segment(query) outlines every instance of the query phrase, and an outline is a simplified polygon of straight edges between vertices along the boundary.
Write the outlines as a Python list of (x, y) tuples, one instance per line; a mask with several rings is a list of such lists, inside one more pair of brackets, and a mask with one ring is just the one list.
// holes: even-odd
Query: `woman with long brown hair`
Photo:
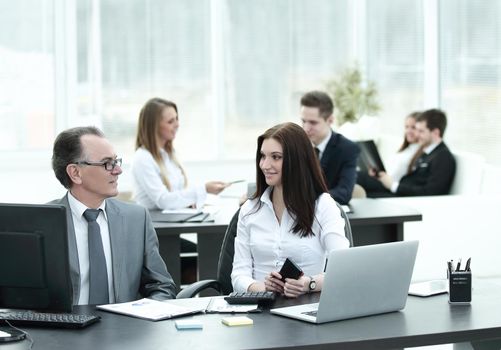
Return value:
[(136, 151), (133, 162), (134, 194), (134, 200), (150, 209), (177, 209), (192, 206), (201, 207), (205, 201), (207, 193), (218, 194), (227, 186), (223, 181), (212, 181), (202, 184), (188, 185), (187, 175), (176, 156), (173, 144), (179, 125), (178, 110), (176, 104), (170, 101), (159, 98), (151, 98), (140, 111), (136, 141)]
[[(328, 192), (319, 163), (311, 143), (303, 129), (294, 123), (284, 123), (269, 129), (258, 138), (256, 157), (256, 193), (240, 208), (232, 275), (232, 283), (235, 291), (270, 291), (279, 292), (289, 297), (296, 297), (307, 292), (321, 291), (323, 282), (323, 272), (326, 256), (333, 249), (348, 248), (349, 244), (344, 232), (344, 221), (336, 204)], [(287, 257), (292, 260), (303, 269), (304, 275), (298, 279), (287, 278), (283, 283), (279, 271)]]

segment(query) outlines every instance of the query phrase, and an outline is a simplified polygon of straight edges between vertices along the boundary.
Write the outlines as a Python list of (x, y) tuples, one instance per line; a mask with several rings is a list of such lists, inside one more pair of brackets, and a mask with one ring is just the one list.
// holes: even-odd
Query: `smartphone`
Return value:
[(282, 277), (282, 281), (286, 282), (285, 281), (286, 278), (299, 279), (304, 274), (301, 268), (289, 258), (287, 258), (284, 263), (280, 271), (279, 272)]

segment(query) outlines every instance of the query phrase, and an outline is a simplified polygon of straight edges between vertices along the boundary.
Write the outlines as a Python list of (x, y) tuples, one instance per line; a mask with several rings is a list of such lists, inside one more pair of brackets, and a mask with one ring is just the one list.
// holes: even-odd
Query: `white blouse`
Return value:
[(394, 182), (399, 182), (402, 177), (407, 174), (409, 164), (415, 154), (419, 148), (419, 144), (410, 144), (407, 148), (400, 152), (398, 152), (391, 157), (387, 163), (387, 172), (392, 178)]
[(181, 170), (170, 158), (168, 154), (165, 150), (160, 150), (172, 191), (169, 191), (163, 182), (162, 183), (160, 168), (150, 152), (141, 147), (136, 150), (133, 160), (132, 171), (134, 183), (134, 200), (138, 203), (150, 209), (176, 209), (185, 208), (194, 204), (199, 208), (203, 206), (207, 195), (204, 184), (195, 185), (184, 188), (185, 180)]
[[(349, 248), (349, 242), (345, 236), (344, 221), (339, 210), (331, 196), (325, 192), (316, 200), (315, 217), (312, 229), (314, 236), (302, 237), (292, 232), (294, 220), (285, 208), (280, 225), (277, 221), (270, 197), (271, 186), (263, 194), (260, 199), (249, 200), (242, 207), (239, 214), (233, 266), (231, 277), (234, 290), (238, 292), (246, 291), (251, 284), (263, 280), (272, 271), (279, 271), (286, 258), (290, 258), (301, 267), (305, 275), (310, 276), (323, 272), (327, 255), (331, 250)], [(260, 202), (262, 207), (256, 212)]]

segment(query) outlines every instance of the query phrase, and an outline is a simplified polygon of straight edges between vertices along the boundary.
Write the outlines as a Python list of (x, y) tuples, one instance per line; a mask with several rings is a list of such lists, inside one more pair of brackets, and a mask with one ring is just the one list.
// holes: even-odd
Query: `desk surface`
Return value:
[(377, 199), (367, 198), (362, 199), (352, 199), (349, 205), (353, 211), (347, 214), (352, 226), (361, 225), (375, 225), (391, 223), (400, 223), (410, 221), (422, 221), (422, 215), (415, 209), (409, 207), (396, 205), (389, 203), (383, 202)]
[[(216, 219), (212, 222), (192, 223), (169, 223), (154, 220), (162, 213), (154, 210), (151, 213), (155, 228), (160, 240), (160, 251), (176, 284), (181, 285), (181, 268), (179, 258), (179, 233), (197, 233), (198, 265), (199, 279), (215, 278), (217, 269), (220, 247), (228, 224), (238, 207), (237, 201), (223, 201), (219, 211), (212, 216)], [(353, 241), (356, 246), (370, 244), (398, 241), (403, 240), (404, 222), (422, 220), (421, 214), (413, 208), (391, 204), (375, 199), (367, 198), (363, 199), (354, 199), (349, 203), (353, 212), (348, 213), (353, 235)]]
[[(140, 349), (144, 350), (165, 348), (174, 349), (278, 349), (317, 349), (327, 347), (331, 349), (376, 349), (421, 346), (425, 345), (472, 341), (501, 337), (501, 283), (488, 280), (474, 280), (473, 302), (471, 306), (450, 306), (445, 295), (422, 298), (409, 296), (406, 307), (403, 311), (317, 325), (310, 324), (273, 315), (266, 311), (260, 314), (248, 314), (254, 321), (254, 326), (228, 327), (221, 324), (222, 314), (195, 315), (204, 323), (204, 330), (177, 331), (172, 320), (154, 322), (93, 310), (88, 307), (78, 307), (76, 312), (92, 312), (102, 316), (102, 321), (83, 330), (27, 329), (34, 338), (34, 349), (70, 349), (75, 350), (86, 349)], [(2, 349), (27, 349), (28, 341), (16, 344), (2, 345)], [(319, 295), (307, 295), (301, 302), (308, 302)], [(285, 303), (282, 299), (277, 303)]]
[[(352, 199), (349, 205), (353, 211), (348, 214), (351, 226), (370, 225), (397, 224), (409, 221), (418, 221), (422, 220), (422, 215), (415, 209), (403, 206), (399, 206), (369, 198), (362, 199)], [(156, 216), (161, 215), (161, 211), (151, 211), (152, 219), (154, 223), (154, 228), (159, 229), (159, 234), (175, 234), (193, 232), (201, 233), (210, 232), (224, 232), (231, 218), (237, 209), (236, 206), (227, 205), (220, 208), (222, 209), (214, 215), (214, 221), (210, 222), (194, 223), (171, 223), (155, 221)]]

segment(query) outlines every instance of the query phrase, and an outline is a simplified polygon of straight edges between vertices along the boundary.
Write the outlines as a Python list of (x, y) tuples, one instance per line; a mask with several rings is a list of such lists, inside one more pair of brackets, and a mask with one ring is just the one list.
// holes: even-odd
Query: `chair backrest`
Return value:
[(359, 184), (355, 184), (352, 193), (352, 198), (366, 198), (367, 196), (365, 189), (360, 185)]
[(225, 295), (231, 293), (233, 290), (231, 280), (231, 274), (233, 266), (234, 248), (234, 242), (237, 232), (239, 209), (236, 212), (230, 221), (225, 234), (223, 240), (219, 257), (217, 275), (217, 280), (219, 281), (221, 288), (221, 293)]
[(340, 204), (336, 202), (337, 207), (338, 207), (345, 222), (345, 235), (346, 237), (349, 241), (350, 247), (352, 247), (354, 246), (353, 242), (353, 238), (352, 233), (351, 226), (347, 215)]
[(469, 152), (454, 152), (454, 156), (456, 161), (456, 172), (449, 194), (479, 194), (481, 189), (483, 174), (485, 163), (485, 159), (483, 156)]

